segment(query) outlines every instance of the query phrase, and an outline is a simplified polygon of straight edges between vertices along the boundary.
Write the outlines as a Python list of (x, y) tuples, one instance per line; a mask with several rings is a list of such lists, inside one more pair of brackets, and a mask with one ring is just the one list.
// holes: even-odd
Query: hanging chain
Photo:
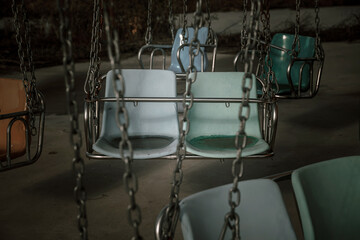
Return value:
[(78, 221), (78, 227), (80, 234), (82, 240), (88, 239), (88, 229), (87, 231), (88, 224), (86, 210), (86, 192), (83, 183), (83, 177), (85, 168), (84, 161), (80, 154), (82, 143), (82, 136), (79, 128), (78, 109), (78, 104), (75, 98), (76, 98), (74, 72), (75, 72), (74, 63), (72, 52), (72, 35), (70, 27), (70, 0), (57, 0), (60, 17), (60, 35), (63, 51), (63, 61), (65, 72), (65, 80), (67, 101), (68, 111), (70, 118), (71, 131), (70, 134), (70, 141), (73, 147), (74, 152), (73, 165), (73, 170), (76, 176), (76, 185), (74, 189), (74, 194), (76, 202), (78, 206), (79, 212), (77, 217)]
[(197, 73), (196, 67), (194, 65), (194, 58), (200, 54), (200, 42), (198, 38), (198, 33), (200, 26), (202, 26), (203, 17), (201, 9), (202, 4), (202, 0), (199, 0), (197, 3), (196, 11), (194, 15), (194, 27), (195, 25), (194, 37), (190, 43), (189, 50), (190, 59), (190, 63), (186, 73), (186, 88), (185, 92), (183, 96), (183, 102), (182, 102), (184, 110), (183, 113), (179, 128), (180, 133), (180, 137), (176, 153), (177, 157), (177, 161), (175, 169), (173, 173), (173, 181), (170, 196), (170, 201), (168, 206), (166, 210), (165, 216), (164, 223), (162, 227), (162, 239), (173, 239), (176, 227), (177, 222), (179, 217), (179, 196), (181, 183), (183, 178), (182, 163), (186, 156), (186, 150), (185, 139), (190, 129), (190, 123), (188, 117), (188, 113), (192, 106), (194, 97), (191, 91), (192, 84), (196, 81)]
[(145, 37), (145, 43), (148, 44), (146, 45), (151, 44), (152, 40), (152, 29), (151, 25), (152, 19), (152, 0), (148, 0), (148, 9), (147, 14), (148, 12), (147, 19), (147, 27)]
[[(134, 231), (134, 235), (131, 239), (138, 240), (142, 239), (142, 238), (139, 232), (139, 228), (141, 223), (141, 212), (139, 207), (135, 200), (135, 196), (138, 190), (138, 184), (137, 177), (132, 169), (133, 155), (133, 149), (127, 131), (129, 126), (128, 111), (127, 111), (124, 99), (125, 91), (125, 84), (124, 79), (121, 73), (120, 64), (120, 51), (118, 43), (119, 41), (118, 31), (114, 27), (113, 20), (114, 22), (114, 15), (112, 10), (114, 7), (112, 0), (108, 8), (108, 2), (104, 4), (105, 27), (107, 39), (108, 53), (112, 69), (113, 77), (113, 85), (117, 103), (116, 120), (118, 126), (121, 132), (122, 136), (119, 146), (120, 155), (125, 164), (125, 172), (123, 176), (126, 191), (130, 199), (130, 203), (128, 206), (128, 220)], [(127, 152), (124, 150), (127, 149)]]
[(187, 9), (187, 0), (183, 0), (183, 22), (182, 31), (181, 36), (182, 34), (183, 43), (187, 43), (188, 41), (187, 37), (186, 36), (187, 19), (186, 17)]
[[(224, 239), (227, 229), (232, 230), (232, 239), (240, 240), (240, 219), (235, 210), (240, 205), (241, 197), (240, 191), (238, 187), (238, 183), (243, 173), (243, 159), (241, 155), (243, 149), (246, 147), (247, 137), (245, 130), (245, 126), (250, 114), (250, 109), (249, 98), (253, 83), (252, 73), (253, 69), (253, 63), (255, 56), (255, 49), (256, 40), (258, 37), (259, 21), (261, 5), (260, 0), (257, 0), (255, 5), (254, 1), (251, 1), (251, 12), (248, 33), (245, 55), (245, 64), (244, 75), (242, 79), (242, 92), (243, 90), (242, 101), (239, 110), (239, 114), (240, 126), (236, 136), (235, 143), (237, 150), (237, 154), (232, 165), (232, 174), (234, 178), (232, 187), (229, 192), (229, 199), (230, 211), (225, 216), (225, 220), (220, 237), (220, 239)], [(250, 57), (249, 54), (249, 49), (252, 49)]]
[(171, 34), (172, 38), (172, 42), (174, 42), (175, 36), (174, 24), (173, 7), (173, 2), (172, 0), (168, 0), (169, 17), (168, 19), (170, 27)]
[[(270, 0), (265, 0), (264, 5), (266, 9), (266, 11), (264, 11), (265, 21), (264, 29), (265, 51), (265, 62), (267, 69), (266, 79), (265, 84), (265, 94), (263, 94), (263, 97), (267, 99), (271, 99), (275, 96), (275, 92), (279, 91), (279, 86), (272, 68), (273, 64), (272, 60), (270, 56), (270, 44), (271, 40), (270, 19)], [(276, 86), (276, 91), (274, 91), (273, 87), (271, 86)]]
[[(15, 0), (13, 0), (12, 5), (12, 11), (14, 15), (14, 25), (16, 32), (16, 39), (18, 46), (18, 54), (20, 61), (20, 70), (23, 75), (23, 83), (25, 91), (27, 104), (27, 109), (29, 113), (29, 118), (31, 134), (34, 137), (37, 133), (34, 111), (39, 105), (38, 93), (37, 91), (36, 82), (35, 71), (31, 46), (30, 33), (30, 25), (27, 17), (26, 10), (24, 6), (24, 1), (20, 0), (18, 4)], [(30, 71), (31, 78), (29, 81), (28, 75)]]
[[(259, 56), (258, 63), (255, 75), (262, 79), (263, 78), (264, 68), (265, 62), (264, 64), (266, 53), (264, 49), (264, 45), (261, 41), (257, 41), (256, 47), (258, 52), (260, 53)], [(262, 7), (260, 17), (262, 28), (262, 32), (259, 27), (258, 35), (261, 40), (263, 37), (266, 45), (266, 38), (265, 34), (266, 28), (266, 15), (263, 4)]]
[(243, 51), (245, 49), (247, 33), (246, 32), (247, 13), (247, 10), (248, 0), (243, 0), (243, 18), (242, 22), (241, 39), (241, 51)]
[(102, 0), (94, 0), (93, 16), (92, 29), (91, 46), (90, 53), (90, 62), (84, 87), (84, 91), (87, 95), (88, 98), (92, 98), (96, 96), (99, 92), (101, 88), (101, 84), (99, 80), (101, 60), (99, 54), (101, 50), (101, 42), (100, 42), (102, 34), (103, 22), (102, 10), (101, 8), (102, 4)]
[(209, 0), (205, 0), (206, 11), (207, 15), (206, 15), (205, 19), (208, 25), (208, 29), (207, 44), (215, 44), (214, 33), (212, 29), (212, 24), (210, 11), (210, 7)]
[(300, 41), (299, 37), (300, 23), (300, 10), (301, 0), (296, 0), (296, 18), (295, 29), (295, 33), (294, 40), (292, 46), (292, 56), (297, 57), (300, 51)]
[(319, 59), (323, 58), (323, 56), (321, 56), (322, 52), (320, 48), (321, 48), (320, 30), (320, 22), (319, 11), (320, 11), (318, 3), (319, 3), (319, 0), (315, 0), (315, 15), (316, 33), (316, 40), (315, 44), (316, 50), (315, 48), (316, 54), (316, 58)]

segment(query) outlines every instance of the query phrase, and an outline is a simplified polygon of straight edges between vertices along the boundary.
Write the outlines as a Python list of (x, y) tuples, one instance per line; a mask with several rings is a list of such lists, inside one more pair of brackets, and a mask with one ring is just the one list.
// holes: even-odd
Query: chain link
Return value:
[(188, 41), (186, 34), (187, 22), (186, 14), (187, 12), (187, 0), (183, 0), (183, 19), (182, 34), (181, 32), (182, 38), (184, 43), (187, 43)]
[(321, 48), (320, 30), (320, 23), (319, 10), (320, 12), (319, 5), (319, 0), (315, 0), (315, 15), (316, 33), (316, 40), (315, 44), (316, 50), (315, 48), (316, 53), (316, 57), (317, 59), (321, 59), (323, 58)]
[(168, 0), (169, 17), (168, 19), (170, 27), (171, 34), (172, 38), (172, 42), (174, 42), (175, 36), (174, 24), (173, 7), (173, 2), (172, 0)]
[(299, 37), (300, 25), (300, 10), (301, 0), (296, 0), (296, 16), (295, 31), (294, 40), (292, 46), (292, 56), (297, 57), (300, 51), (300, 41)]
[(114, 18), (112, 10), (114, 8), (112, 0), (110, 8), (105, 0), (104, 9), (105, 27), (107, 39), (108, 53), (112, 69), (113, 77), (113, 86), (117, 104), (116, 119), (117, 124), (121, 132), (122, 136), (119, 146), (120, 155), (125, 164), (125, 172), (123, 176), (126, 191), (130, 199), (130, 203), (128, 206), (128, 220), (134, 231), (134, 236), (131, 238), (138, 240), (142, 239), (139, 230), (141, 222), (141, 212), (139, 207), (136, 202), (135, 196), (138, 190), (138, 184), (137, 177), (132, 169), (133, 155), (133, 150), (131, 142), (129, 138), (127, 130), (129, 126), (129, 119), (124, 99), (125, 91), (125, 82), (120, 70), (120, 52), (118, 43), (119, 41), (118, 33), (113, 24)]
[(148, 44), (146, 45), (151, 44), (152, 40), (152, 28), (151, 24), (152, 20), (152, 0), (148, 0), (148, 9), (147, 14), (148, 12), (147, 19), (147, 27), (145, 37), (145, 43)]
[[(34, 113), (35, 110), (40, 107), (40, 101), (36, 85), (35, 67), (34, 67), (32, 51), (31, 47), (30, 30), (30, 25), (28, 20), (26, 11), (23, 0), (19, 0), (16, 4), (16, 0), (12, 0), (12, 10), (14, 17), (14, 25), (16, 32), (16, 39), (18, 46), (18, 54), (20, 62), (20, 70), (23, 75), (23, 83), (25, 91), (27, 104), (27, 109), (29, 113), (29, 119), (31, 134), (33, 136), (37, 135), (37, 130), (35, 122), (36, 121)], [(28, 71), (32, 78), (29, 80), (28, 76)]]
[[(260, 13), (261, 5), (260, 0), (257, 0), (255, 5), (254, 1), (251, 1), (251, 11), (250, 20), (247, 31), (248, 35), (247, 42), (245, 48), (245, 58), (244, 56), (245, 65), (244, 74), (242, 80), (242, 101), (239, 110), (239, 119), (240, 123), (239, 130), (236, 135), (235, 141), (235, 145), (237, 149), (237, 154), (232, 165), (233, 185), (229, 192), (229, 198), (228, 198), (230, 210), (225, 216), (225, 220), (220, 237), (220, 239), (224, 239), (227, 229), (230, 229), (232, 233), (232, 239), (240, 239), (240, 219), (235, 210), (240, 205), (241, 199), (241, 195), (238, 186), (239, 179), (242, 177), (243, 171), (243, 159), (241, 155), (243, 149), (246, 147), (247, 137), (245, 130), (245, 126), (250, 114), (250, 104), (249, 102), (250, 92), (254, 83), (252, 78), (253, 64), (255, 56), (255, 51), (256, 39), (258, 39), (258, 34)], [(252, 49), (251, 54), (249, 57), (249, 49)]]
[(247, 10), (248, 0), (243, 0), (243, 17), (242, 22), (241, 39), (241, 51), (244, 51), (246, 43), (247, 32), (246, 31), (247, 15)]
[(190, 63), (188, 68), (186, 72), (186, 88), (185, 92), (183, 96), (183, 102), (182, 102), (184, 110), (183, 113), (179, 128), (180, 135), (176, 153), (177, 161), (175, 169), (173, 173), (173, 181), (170, 196), (170, 201), (165, 213), (165, 217), (161, 232), (162, 234), (162, 239), (173, 239), (176, 227), (177, 222), (179, 217), (179, 196), (181, 183), (183, 178), (182, 163), (186, 156), (186, 150), (185, 139), (190, 129), (190, 123), (188, 118), (188, 114), (193, 104), (194, 97), (191, 91), (192, 84), (196, 81), (197, 75), (197, 71), (194, 65), (194, 58), (200, 54), (200, 42), (198, 39), (198, 32), (201, 25), (202, 27), (203, 15), (201, 11), (202, 1), (203, 0), (199, 0), (197, 3), (196, 11), (194, 15), (194, 27), (195, 25), (194, 37), (190, 43), (189, 49)]
[(212, 23), (210, 11), (210, 7), (209, 0), (205, 0), (206, 10), (207, 15), (206, 15), (205, 19), (208, 25), (208, 32), (207, 41), (206, 43), (210, 45), (215, 44), (214, 30), (213, 32), (212, 27)]
[(90, 58), (90, 62), (84, 87), (84, 92), (86, 93), (88, 98), (96, 96), (99, 92), (101, 88), (101, 85), (99, 80), (100, 72), (101, 59), (99, 54), (101, 50), (101, 39), (103, 26), (102, 5), (102, 0), (94, 0), (93, 12), (92, 33), (91, 41)]
[(83, 183), (83, 177), (85, 169), (84, 161), (80, 154), (82, 143), (82, 136), (79, 128), (78, 109), (78, 104), (75, 98), (76, 97), (74, 72), (75, 72), (72, 50), (72, 35), (70, 27), (70, 0), (57, 0), (60, 19), (60, 38), (63, 50), (63, 61), (65, 73), (65, 81), (67, 101), (68, 111), (70, 118), (70, 124), (71, 128), (70, 137), (70, 141), (73, 147), (74, 154), (73, 163), (73, 168), (76, 178), (76, 184), (74, 191), (75, 200), (78, 206), (79, 212), (77, 217), (78, 221), (78, 229), (80, 233), (81, 239), (85, 240), (88, 239), (88, 229), (87, 231), (88, 224), (86, 210), (86, 192)]
[[(92, 33), (91, 42), (90, 57), (90, 61), (88, 70), (84, 86), (84, 91), (88, 100), (90, 100), (89, 106), (91, 113), (89, 116), (91, 125), (96, 129), (98, 129), (99, 125), (99, 116), (97, 113), (97, 105), (95, 102), (101, 89), (102, 85), (100, 75), (100, 70), (101, 62), (100, 53), (102, 48), (101, 41), (102, 34), (103, 30), (103, 10), (102, 8), (103, 4), (103, 0), (93, 0), (93, 12)], [(96, 131), (92, 134), (97, 134)]]
[[(272, 69), (273, 65), (272, 58), (271, 60), (270, 53), (271, 32), (270, 27), (270, 0), (265, 0), (264, 5), (266, 9), (266, 11), (264, 11), (265, 21), (264, 29), (265, 51), (265, 62), (267, 69), (266, 77), (265, 86), (263, 97), (264, 98), (268, 100), (273, 99), (275, 95), (276, 94), (274, 93), (279, 91), (279, 87), (275, 74)], [(274, 92), (273, 86), (275, 86), (276, 90)]]

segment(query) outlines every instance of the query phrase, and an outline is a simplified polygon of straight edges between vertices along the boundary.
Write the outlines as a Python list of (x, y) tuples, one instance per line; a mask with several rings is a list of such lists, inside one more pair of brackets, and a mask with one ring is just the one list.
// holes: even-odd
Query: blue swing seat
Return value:
[[(297, 57), (293, 58), (290, 54), (291, 54), (292, 45), (294, 40), (294, 35), (278, 33), (279, 34), (275, 34), (270, 44), (276, 46), (289, 50), (289, 52), (271, 47), (270, 50), (270, 56), (273, 65), (272, 68), (274, 72), (279, 86), (279, 90), (277, 94), (282, 95), (291, 94), (292, 89), (291, 88), (289, 82), (291, 80), (293, 84), (295, 92), (298, 92), (299, 85), (299, 81), (301, 81), (300, 86), (300, 91), (304, 92), (308, 90), (310, 87), (312, 76), (312, 64), (311, 60), (307, 65), (304, 61), (300, 59), (305, 58), (314, 58), (315, 52), (315, 39), (312, 37), (303, 36), (299, 36), (300, 46), (300, 50)], [(290, 80), (288, 77), (287, 73), (290, 69)], [(268, 70), (265, 64), (265, 72)], [(302, 73), (300, 79), (300, 72)]]
[[(162, 157), (176, 152), (176, 147), (178, 143), (179, 131), (177, 111), (176, 103), (168, 102), (155, 103), (153, 102), (140, 102), (136, 104), (127, 101), (126, 106), (129, 118), (129, 124), (128, 133), (134, 152), (133, 159), (145, 159)], [(125, 97), (176, 97), (176, 79), (175, 75), (172, 71), (164, 70), (129, 70), (121, 70), (125, 83)], [(101, 133), (99, 138), (93, 145), (93, 149), (99, 153), (116, 158), (120, 158), (119, 147), (119, 143), (121, 139), (121, 132), (117, 125), (116, 120), (117, 102), (105, 102), (102, 123)], [(113, 74), (111, 70), (107, 75), (106, 80), (106, 84), (105, 97), (114, 97), (113, 82)]]
[[(240, 103), (231, 103), (229, 107), (222, 103), (203, 103), (195, 102), (189, 112), (188, 118), (190, 123), (190, 129), (186, 138), (186, 147), (188, 152), (205, 157), (216, 158), (231, 158), (236, 157), (235, 138), (235, 133), (239, 130), (240, 122), (238, 116)], [(195, 81), (192, 86), (192, 92), (195, 97), (204, 98), (242, 98), (242, 78), (245, 73), (239, 72), (199, 72)], [(265, 152), (269, 149), (269, 145), (263, 138), (261, 133), (257, 103), (250, 103), (250, 116), (246, 123), (247, 145), (245, 149), (243, 149), (242, 156), (249, 156)], [(250, 93), (250, 98), (257, 99), (254, 74), (253, 77), (253, 86)]]
[[(189, 46), (182, 47), (183, 44), (190, 43), (194, 37), (194, 28), (190, 27), (187, 27), (185, 33), (185, 38), (188, 40), (184, 41), (182, 33), (182, 28), (179, 28), (175, 36), (175, 37), (171, 52), (171, 65), (168, 69), (176, 73), (185, 73), (190, 64), (189, 53)], [(207, 69), (208, 63), (207, 55), (204, 47), (199, 47), (203, 54), (199, 53), (199, 55), (195, 57), (194, 61), (194, 65), (198, 71), (204, 71)], [(201, 27), (198, 32), (198, 37), (200, 44), (205, 44), (207, 40), (208, 36), (208, 27)], [(181, 63), (179, 63), (177, 56), (178, 50), (181, 46), (180, 53), (180, 59)], [(182, 65), (185, 71), (182, 71), (180, 64)], [(203, 69), (202, 67), (202, 57), (203, 59)]]
[(349, 156), (313, 164), (295, 170), (292, 174), (292, 182), (300, 214), (305, 240), (324, 239), (332, 240), (333, 239), (358, 239), (360, 235), (360, 156)]
[[(280, 189), (274, 181), (266, 179), (257, 179), (255, 180), (241, 181), (238, 186), (241, 194), (241, 200), (240, 205), (235, 209), (240, 219), (240, 235), (242, 240), (295, 240), (296, 238), (281, 195)], [(200, 192), (183, 199), (180, 203), (180, 219), (183, 236), (185, 240), (195, 240), (199, 239), (214, 240), (219, 239), (225, 216), (230, 210), (228, 201), (228, 197), (232, 184), (229, 184)], [(231, 239), (231, 234), (229, 229), (224, 239)]]

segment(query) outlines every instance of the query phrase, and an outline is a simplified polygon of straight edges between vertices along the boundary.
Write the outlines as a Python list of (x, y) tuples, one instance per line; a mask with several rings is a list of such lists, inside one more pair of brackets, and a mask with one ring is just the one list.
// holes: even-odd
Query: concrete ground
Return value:
[[(335, 42), (323, 44), (326, 56), (320, 91), (314, 99), (296, 100), (280, 100), (279, 105), (279, 121), (274, 156), (270, 158), (246, 160), (243, 180), (258, 178), (293, 169), (316, 162), (339, 157), (360, 154), (359, 130), (360, 96), (360, 71), (358, 58), (360, 54), (360, 43)], [(69, 142), (69, 123), (66, 114), (62, 66), (57, 66), (37, 70), (38, 85), (45, 96), (47, 107), (44, 148), (41, 158), (34, 165), (0, 173), (2, 188), (0, 195), (0, 239), (8, 240), (43, 239), (78, 239), (76, 220), (77, 210), (72, 191), (75, 183), (71, 165), (72, 151)], [(127, 222), (126, 210), (129, 199), (125, 193), (122, 178), (124, 171), (124, 164), (120, 161), (86, 160), (85, 184), (88, 196), (87, 206), (89, 225), (89, 239), (130, 239), (132, 231)], [(141, 234), (147, 239), (153, 238), (153, 224), (160, 209), (167, 204), (169, 195), (172, 172), (176, 162), (165, 160), (140, 160), (134, 162), (133, 167), (139, 179), (139, 191), (135, 196), (141, 208), (143, 222), (140, 227)], [(231, 182), (231, 161), (213, 161), (196, 160), (183, 163), (184, 177), (181, 189), (181, 199), (196, 192)], [(301, 229), (290, 182), (285, 180), (280, 185), (293, 224), (299, 239), (302, 239)], [(219, 53), (217, 64), (217, 71), (231, 71), (234, 53)], [(87, 68), (87, 62), (76, 65), (77, 73), (78, 100), (82, 102), (82, 86)], [(123, 60), (123, 68), (137, 68), (136, 57)], [(16, 73), (9, 73), (1, 76), (14, 77), (21, 77)], [(103, 73), (108, 70), (108, 64), (102, 64)], [(84, 148), (81, 155), (85, 158)], [(182, 236), (178, 231), (178, 240)]]

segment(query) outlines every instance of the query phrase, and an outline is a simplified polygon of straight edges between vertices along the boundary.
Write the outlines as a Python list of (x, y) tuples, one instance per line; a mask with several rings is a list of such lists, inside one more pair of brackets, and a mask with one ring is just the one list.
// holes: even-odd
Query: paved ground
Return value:
[[(320, 91), (316, 98), (305, 100), (286, 100), (279, 103), (279, 119), (277, 137), (275, 147), (275, 156), (271, 158), (245, 161), (244, 179), (257, 178), (300, 167), (312, 163), (343, 156), (360, 155), (359, 128), (360, 98), (360, 88), (358, 60), (360, 53), (360, 43), (324, 43), (326, 58)], [(68, 119), (65, 115), (63, 74), (61, 66), (38, 69), (39, 88), (44, 92), (47, 105), (45, 140), (43, 154), (37, 163), (28, 167), (0, 173), (0, 181), (3, 187), (0, 196), (0, 238), (5, 240), (46, 239), (77, 239), (76, 217), (77, 211), (72, 192), (75, 181), (71, 169), (72, 152), (68, 139), (69, 126)], [(102, 161), (86, 160), (86, 177), (85, 181), (88, 197), (89, 239), (129, 239), (132, 232), (127, 223), (126, 210), (128, 199), (124, 192), (122, 177), (124, 170), (123, 162), (117, 161)], [(172, 170), (176, 163), (172, 161), (144, 160), (134, 162), (134, 169), (140, 180), (139, 185), (140, 189), (136, 196), (142, 211), (143, 220), (140, 232), (148, 239), (152, 238), (154, 221), (159, 211), (168, 201)], [(230, 161), (223, 163), (216, 161), (185, 161), (184, 166), (184, 180), (181, 191), (181, 197), (206, 189), (231, 182)], [(282, 182), (281, 186), (288, 209), (297, 233), (301, 237), (300, 228), (289, 182)], [(233, 54), (219, 54), (217, 67), (217, 71), (231, 71)], [(79, 102), (82, 98), (82, 81), (86, 73), (87, 63), (77, 65), (77, 71)], [(130, 58), (123, 62), (124, 67), (137, 67), (136, 58)], [(108, 65), (104, 64), (102, 71), (106, 72)], [(16, 76), (13, 72), (6, 76)]]

